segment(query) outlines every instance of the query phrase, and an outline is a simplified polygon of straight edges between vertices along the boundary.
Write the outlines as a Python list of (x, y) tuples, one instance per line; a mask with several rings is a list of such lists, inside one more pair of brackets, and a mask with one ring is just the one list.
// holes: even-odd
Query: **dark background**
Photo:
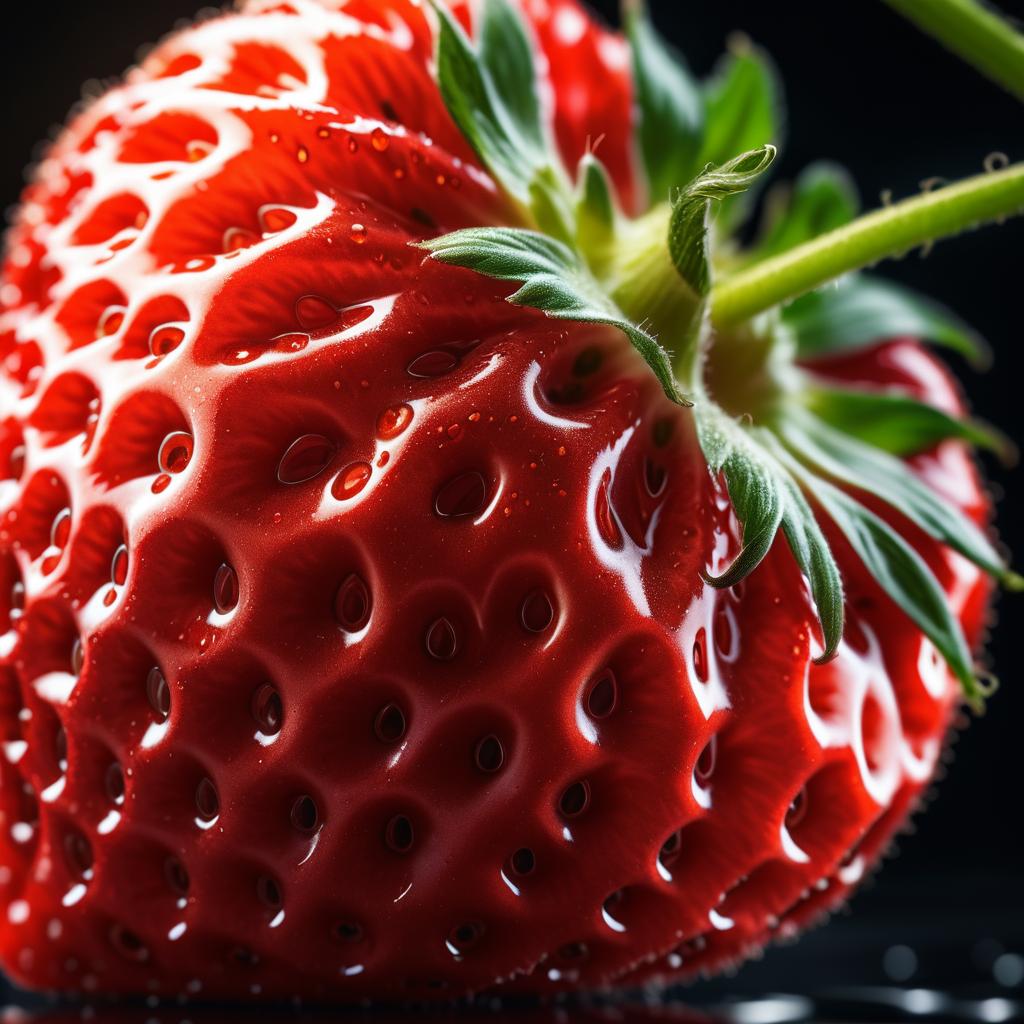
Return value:
[[(920, 181), (937, 175), (954, 179), (979, 171), (987, 154), (1001, 150), (1013, 160), (1024, 160), (1024, 107), (909, 26), (877, 0), (786, 0), (649, 0), (656, 21), (700, 75), (710, 71), (730, 32), (742, 29), (774, 57), (786, 86), (789, 113), (787, 137), (776, 175), (790, 178), (812, 159), (829, 158), (851, 169), (866, 206), (876, 205), (883, 189), (899, 197), (917, 191)], [(919, 818), (916, 834), (901, 840), (901, 855), (890, 863), (872, 890), (857, 898), (858, 922), (894, 922), (896, 939), (934, 921), (975, 920), (975, 932), (986, 912), (1024, 920), (1024, 856), (1020, 840), (1024, 689), (1019, 675), (1024, 637), (1024, 596), (1000, 601), (999, 620), (990, 648), (992, 665), (1004, 682), (986, 717), (973, 723), (959, 741), (949, 777), (940, 784), (938, 807)], [(0, 96), (3, 101), (0, 206), (13, 205), (23, 182), (23, 169), (52, 125), (62, 120), (86, 80), (116, 76), (133, 61), (139, 44), (158, 39), (180, 19), (195, 14), (195, 0), (52, 0), (18, 5), (19, 28), (7, 24), (0, 39)], [(995, 350), (995, 369), (981, 376), (955, 362), (976, 410), (1024, 443), (1024, 402), (1020, 395), (1020, 351), (1024, 341), (1024, 223), (1023, 219), (940, 244), (925, 260), (916, 255), (884, 265), (887, 274), (943, 300), (983, 333)], [(1024, 564), (1024, 469), (992, 468), (1002, 535)], [(1002, 0), (1002, 10), (1024, 20), (1024, 0)], [(611, 17), (616, 1), (602, 0), (594, 5)]]

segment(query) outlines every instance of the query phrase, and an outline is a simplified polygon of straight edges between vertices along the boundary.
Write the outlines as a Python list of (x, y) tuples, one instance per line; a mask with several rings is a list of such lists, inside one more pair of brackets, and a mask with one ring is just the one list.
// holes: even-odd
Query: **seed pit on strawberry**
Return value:
[(483, 510), (487, 502), (488, 494), (488, 483), (483, 474), (475, 469), (457, 475), (442, 484), (436, 493), (434, 501), (434, 510), (440, 518), (464, 518), (476, 515)]
[(279, 692), (272, 684), (264, 683), (257, 688), (253, 694), (250, 704), (251, 714), (258, 726), (260, 734), (269, 737), (276, 736), (282, 728), (284, 715), (283, 701)]
[(402, 709), (395, 703), (388, 703), (378, 712), (374, 720), (374, 732), (378, 739), (385, 743), (395, 743), (404, 736), (407, 726), (406, 716)]
[(527, 876), (533, 873), (536, 866), (536, 857), (533, 850), (527, 847), (521, 847), (512, 854), (509, 861), (513, 873), (519, 876)]
[(338, 940), (344, 943), (357, 943), (362, 941), (364, 937), (364, 929), (359, 923), (352, 921), (343, 921), (336, 924), (332, 929), (332, 935)]
[(619, 698), (618, 683), (614, 672), (610, 668), (606, 668), (597, 674), (588, 685), (586, 696), (586, 706), (587, 712), (593, 719), (602, 719), (611, 715), (617, 706)]
[(447, 617), (441, 617), (431, 622), (426, 631), (424, 641), (426, 652), (433, 659), (439, 661), (451, 661), (458, 652), (459, 648), (458, 634), (454, 625)]
[(123, 232), (140, 230), (148, 219), (148, 210), (144, 202), (134, 193), (124, 192), (104, 199), (83, 217), (72, 236), (72, 244), (93, 246), (110, 241)]
[(84, 834), (75, 829), (70, 829), (64, 837), (64, 851), (67, 864), (73, 878), (82, 881), (91, 880), (93, 873), (94, 858), (92, 846)]
[(351, 634), (359, 633), (365, 629), (369, 623), (372, 612), (372, 596), (366, 583), (358, 574), (352, 573), (339, 586), (334, 602), (334, 613), (336, 621), (342, 629)]
[(477, 742), (474, 753), (474, 762), (479, 770), (487, 774), (497, 773), (502, 767), (505, 761), (505, 752), (501, 740), (496, 736), (492, 734), (482, 738)]
[(211, 149), (216, 146), (218, 139), (215, 129), (206, 120), (194, 115), (176, 112), (164, 112), (151, 119), (135, 125), (125, 133), (118, 156), (119, 160), (126, 163), (141, 163), (190, 162), (190, 151), (195, 152), (197, 143)]
[(95, 385), (81, 373), (65, 373), (56, 378), (45, 391), (29, 421), (37, 429), (45, 435), (45, 443), (48, 447), (63, 444), (78, 434), (85, 434), (91, 417), (97, 414), (99, 407), (99, 397)]
[(446, 940), (446, 947), (453, 956), (460, 957), (478, 944), (485, 932), (484, 926), (478, 922), (468, 922), (457, 926), (450, 931)]
[(56, 320), (65, 333), (69, 350), (91, 344), (115, 331), (104, 330), (104, 318), (108, 310), (123, 310), (128, 304), (127, 298), (120, 288), (110, 280), (100, 279), (80, 287), (65, 300), (56, 314)]
[(114, 761), (108, 767), (105, 773), (105, 793), (112, 804), (119, 806), (124, 803), (126, 791), (126, 782), (123, 769), (119, 762)]
[(187, 896), (190, 886), (190, 879), (186, 868), (178, 858), (173, 856), (169, 856), (165, 859), (163, 868), (164, 878), (170, 890), (180, 897)]
[(558, 802), (558, 810), (564, 818), (573, 819), (582, 815), (588, 809), (591, 799), (591, 791), (589, 782), (582, 780), (573, 783), (563, 791)]
[(17, 506), (16, 516), (10, 517), (8, 527), (19, 544), (27, 553), (30, 559), (35, 560), (45, 553), (51, 556), (63, 550), (53, 545), (54, 527), (59, 522), (58, 538), (66, 540), (65, 527), (70, 528), (71, 522), (68, 490), (63, 480), (55, 471), (41, 470), (31, 477), (23, 490)]
[(315, 832), (320, 824), (319, 810), (315, 800), (309, 795), (298, 796), (292, 806), (291, 815), (292, 824), (299, 832), (310, 833)]
[(196, 823), (202, 827), (206, 828), (216, 820), (220, 813), (220, 801), (215, 785), (207, 776), (200, 780), (195, 792), (195, 806), (197, 813)]
[(555, 610), (550, 597), (547, 592), (541, 589), (537, 589), (525, 596), (520, 609), (520, 622), (525, 630), (532, 633), (542, 633), (550, 627), (555, 618)]
[(258, 877), (256, 885), (256, 891), (259, 899), (267, 908), (276, 913), (283, 904), (283, 898), (279, 884), (275, 879), (266, 875)]
[(156, 716), (158, 721), (166, 720), (169, 716), (171, 708), (171, 689), (160, 667), (155, 666), (150, 669), (146, 679), (145, 687), (146, 697), (150, 707)]
[(397, 853), (406, 854), (413, 848), (415, 837), (412, 821), (405, 815), (399, 814), (391, 818), (387, 823), (384, 834), (385, 843), (389, 849)]
[(335, 442), (320, 434), (305, 434), (291, 443), (278, 464), (277, 477), (282, 484), (292, 485), (302, 483), (314, 478), (324, 471), (333, 459), (336, 452)]
[(186, 419), (174, 402), (160, 392), (135, 392), (113, 410), (94, 453), (93, 470), (99, 483), (110, 489), (138, 477), (151, 476), (160, 469), (160, 454), (166, 439), (173, 436), (191, 436)]
[(213, 582), (213, 607), (219, 615), (227, 615), (236, 608), (240, 595), (239, 581), (234, 567), (226, 563), (222, 563), (215, 572)]
[(114, 925), (110, 931), (110, 940), (116, 951), (127, 960), (138, 963), (144, 963), (148, 961), (150, 956), (149, 950), (138, 936), (133, 932), (119, 925)]

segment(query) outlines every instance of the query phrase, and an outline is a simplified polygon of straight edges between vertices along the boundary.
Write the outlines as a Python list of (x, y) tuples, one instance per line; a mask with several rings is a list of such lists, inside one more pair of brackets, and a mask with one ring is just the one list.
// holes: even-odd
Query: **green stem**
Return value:
[(1024, 100), (1024, 38), (1008, 22), (976, 0), (884, 0), (890, 6), (964, 60), (1020, 99)]
[(711, 290), (712, 319), (719, 327), (737, 323), (850, 272), (914, 248), (986, 223), (1024, 212), (1024, 162), (1000, 170), (982, 174), (875, 211), (801, 245), (726, 277)]

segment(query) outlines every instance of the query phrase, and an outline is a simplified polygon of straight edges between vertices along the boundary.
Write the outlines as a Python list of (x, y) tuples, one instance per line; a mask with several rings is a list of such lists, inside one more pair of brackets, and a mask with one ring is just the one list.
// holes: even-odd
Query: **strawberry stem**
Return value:
[(712, 320), (719, 326), (734, 325), (774, 306), (797, 297), (839, 277), (892, 256), (986, 223), (1024, 212), (1024, 162), (1000, 170), (982, 174), (934, 191), (916, 196), (861, 216), (852, 222), (722, 279), (711, 291)]
[(894, 9), (978, 70), (1020, 99), (1024, 100), (1024, 38), (1010, 23), (976, 0), (884, 0)]

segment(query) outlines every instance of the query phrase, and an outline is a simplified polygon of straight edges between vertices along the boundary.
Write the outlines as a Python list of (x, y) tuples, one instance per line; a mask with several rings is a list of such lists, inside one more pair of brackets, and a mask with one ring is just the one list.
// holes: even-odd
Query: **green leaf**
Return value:
[(968, 699), (977, 704), (985, 694), (975, 674), (970, 653), (959, 622), (950, 610), (946, 594), (920, 555), (890, 526), (843, 491), (818, 478), (812, 478), (813, 496), (849, 542), (854, 551), (883, 590), (931, 640), (960, 682)]
[(977, 365), (986, 361), (985, 346), (978, 334), (940, 304), (893, 283), (865, 274), (849, 275), (834, 285), (806, 294), (785, 306), (782, 313), (784, 323), (793, 331), (797, 341), (799, 357), (804, 359), (846, 352), (871, 346), (885, 340), (907, 335), (925, 339), (958, 351)]
[(711, 282), (711, 267), (708, 238), (708, 221), (711, 204), (746, 191), (773, 162), (776, 152), (774, 145), (764, 145), (758, 149), (743, 153), (716, 167), (709, 167), (673, 196), (668, 240), (670, 256), (681, 278), (697, 296), (704, 297), (709, 293)]
[(942, 498), (914, 474), (901, 460), (834, 429), (823, 421), (805, 412), (792, 410), (778, 420), (774, 428), (787, 448), (798, 458), (843, 485), (873, 494), (910, 519), (930, 536), (953, 549), (1010, 588), (1016, 590), (1024, 589), (1024, 579), (1009, 569), (980, 528), (957, 508)]
[(843, 633), (843, 597), (842, 582), (838, 567), (810, 507), (790, 473), (772, 451), (778, 446), (768, 431), (759, 431), (755, 436), (742, 428), (712, 402), (700, 402), (693, 408), (698, 436), (711, 472), (724, 475), (732, 504), (743, 528), (741, 551), (726, 570), (717, 577), (704, 576), (709, 584), (720, 588), (735, 585), (757, 567), (769, 551), (781, 526), (795, 560), (808, 580), (824, 639), (824, 650), (818, 661), (828, 660), (836, 651)]
[(704, 101), (700, 88), (688, 70), (681, 56), (669, 48), (657, 32), (642, 5), (633, 3), (626, 11), (626, 31), (631, 47), (633, 78), (638, 113), (636, 129), (638, 145), (646, 172), (650, 201), (654, 204), (668, 200), (671, 189), (690, 179), (698, 168), (704, 120)]
[(480, 35), (480, 51), (475, 50), (462, 28), (440, 0), (431, 0), (440, 24), (437, 49), (437, 78), (442, 97), (453, 120), (486, 166), (513, 197), (528, 205), (530, 198), (530, 185), (539, 171), (551, 165), (539, 112), (531, 45), (521, 18), (506, 0), (485, 0)]
[[(782, 89), (778, 76), (768, 57), (743, 36), (731, 43), (732, 52), (725, 57), (704, 87), (706, 114), (704, 137), (696, 165), (720, 164), (742, 153), (760, 148), (769, 143), (780, 146), (783, 134), (783, 111)], [(720, 218), (723, 228), (727, 229), (736, 225), (746, 213), (747, 203), (732, 201), (724, 206)]]
[(623, 331), (654, 372), (668, 397), (680, 405), (689, 405), (677, 384), (668, 355), (652, 336), (631, 322), (603, 291), (579, 256), (558, 240), (534, 231), (514, 228), (486, 227), (465, 229), (415, 244), (440, 262), (469, 269), (495, 279), (518, 282), (522, 285), (508, 300), (514, 304), (539, 309), (550, 317), (567, 320), (608, 324)]
[(749, 254), (752, 260), (761, 260), (785, 251), (851, 221), (859, 212), (859, 201), (853, 181), (845, 170), (837, 165), (822, 162), (809, 165), (799, 176), (781, 203), (776, 199), (774, 190), (768, 194), (766, 221), (760, 238)]
[(991, 428), (973, 421), (956, 417), (908, 395), (893, 391), (870, 391), (809, 385), (801, 395), (805, 405), (838, 430), (894, 455), (907, 456), (926, 451), (945, 439), (954, 438), (1006, 455), (1010, 444)]

